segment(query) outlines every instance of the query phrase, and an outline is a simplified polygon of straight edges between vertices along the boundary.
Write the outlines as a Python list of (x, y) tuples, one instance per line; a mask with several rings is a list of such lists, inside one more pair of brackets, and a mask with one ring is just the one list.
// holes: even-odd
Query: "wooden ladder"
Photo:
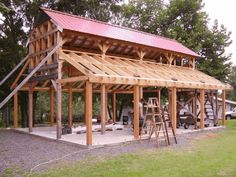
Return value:
[(166, 145), (168, 145), (168, 140), (167, 136), (164, 122), (162, 118), (162, 115), (160, 110), (160, 106), (156, 97), (150, 97), (148, 100), (148, 101), (147, 105), (143, 106), (146, 108), (146, 112), (143, 125), (142, 127), (140, 136), (142, 136), (142, 135), (144, 131), (147, 132), (148, 130), (148, 125), (149, 127), (149, 134), (148, 139), (150, 140), (154, 132), (157, 144), (159, 147), (159, 142), (160, 138), (159, 137), (160, 133), (163, 133)]
[(168, 111), (167, 108), (163, 108), (165, 109), (162, 109), (162, 117), (164, 124), (167, 136), (168, 143), (170, 146), (170, 139), (168, 131), (168, 127), (170, 127), (172, 132), (172, 134), (176, 144), (177, 144), (177, 142), (176, 133), (174, 131), (172, 121), (171, 119)]

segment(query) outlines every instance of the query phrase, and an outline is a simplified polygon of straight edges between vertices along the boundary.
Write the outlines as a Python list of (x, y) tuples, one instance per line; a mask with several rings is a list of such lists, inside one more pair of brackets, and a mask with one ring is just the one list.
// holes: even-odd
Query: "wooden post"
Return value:
[(16, 94), (14, 96), (14, 128), (18, 128), (18, 92), (16, 92)]
[(139, 91), (140, 99), (143, 98), (143, 87), (140, 86)]
[(112, 106), (113, 110), (113, 121), (115, 124), (116, 120), (116, 93), (113, 93), (112, 96), (112, 104), (113, 108)]
[(173, 87), (172, 90), (172, 119), (173, 129), (176, 134), (177, 120), (177, 116), (176, 118), (177, 112), (177, 100), (176, 91), (176, 87)]
[(194, 129), (197, 129), (197, 97), (198, 96), (194, 95), (193, 102), (193, 107), (194, 121)]
[(72, 127), (73, 121), (73, 98), (72, 87), (70, 83), (69, 92), (69, 104), (68, 115), (69, 113), (68, 118), (68, 122), (70, 129)]
[(139, 86), (135, 85), (134, 88), (134, 94), (133, 92), (134, 96), (133, 95), (134, 99), (134, 138), (138, 139), (139, 137), (139, 113), (140, 115), (139, 110)]
[(54, 92), (55, 94), (53, 87), (51, 87), (50, 90), (50, 126), (53, 127), (54, 125)]
[(29, 91), (29, 99), (28, 97), (29, 101), (28, 105), (29, 103), (29, 133), (33, 131), (33, 127), (32, 129), (33, 125), (33, 87), (30, 86)]
[(171, 89), (168, 89), (168, 111), (171, 118), (172, 123), (173, 122), (172, 115), (172, 98)]
[[(57, 84), (57, 139), (61, 139), (62, 129), (61, 123), (62, 115), (62, 86), (60, 82), (58, 83)], [(58, 79), (61, 79), (62, 77), (62, 66), (63, 62), (59, 60), (58, 63)]]
[(106, 91), (105, 96), (105, 121), (108, 121), (109, 115), (107, 114), (108, 108), (108, 94)]
[(225, 100), (225, 90), (222, 90), (222, 125), (225, 126), (225, 111), (226, 107)]
[(201, 109), (200, 107), (201, 114), (200, 121), (200, 127), (202, 130), (205, 126), (205, 90), (201, 89), (200, 92), (200, 105)]
[(158, 96), (159, 106), (161, 106), (161, 90), (159, 88), (158, 92)]
[(101, 124), (101, 133), (102, 135), (105, 134), (105, 127), (106, 111), (106, 89), (104, 84), (102, 84), (101, 87), (101, 104), (100, 102), (101, 106), (100, 104), (101, 108), (100, 110)]
[(86, 127), (86, 144), (88, 145), (92, 145), (92, 83), (89, 83), (87, 80), (86, 84), (85, 101), (85, 111)]
[(215, 103), (216, 109), (215, 107), (216, 115), (216, 119), (215, 124), (218, 125), (218, 94), (216, 91), (215, 99)]

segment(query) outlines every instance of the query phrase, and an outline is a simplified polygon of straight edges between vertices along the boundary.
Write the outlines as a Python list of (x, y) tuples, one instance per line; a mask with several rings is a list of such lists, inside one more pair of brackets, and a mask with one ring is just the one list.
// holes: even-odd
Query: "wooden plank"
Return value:
[(205, 102), (205, 90), (201, 89), (200, 92), (200, 110), (201, 114), (200, 119), (200, 127), (202, 130), (205, 126), (205, 119), (204, 121), (205, 117), (205, 104), (204, 106)]
[(21, 70), (20, 73), (19, 73), (11, 86), (11, 88), (12, 90), (15, 86), (16, 88), (16, 85), (22, 75), (28, 66), (30, 62), (30, 60), (29, 58)]
[(55, 100), (54, 96), (55, 92), (52, 86), (50, 89), (50, 126), (53, 127), (54, 125), (54, 98)]
[(87, 81), (86, 84), (85, 102), (85, 112), (86, 128), (86, 144), (88, 145), (92, 145), (92, 84)]
[(100, 107), (101, 105), (100, 109), (101, 123), (101, 133), (102, 135), (105, 134), (105, 128), (106, 112), (106, 88), (104, 84), (102, 84), (101, 87), (101, 101), (100, 105), (101, 103)]
[(173, 129), (176, 134), (177, 120), (177, 98), (176, 91), (176, 87), (173, 87), (172, 90), (172, 119), (173, 123), (172, 121), (173, 127)]
[(73, 121), (73, 98), (72, 87), (70, 83), (69, 90), (69, 106), (68, 111), (69, 115), (69, 119), (68, 123), (70, 128), (72, 127)]
[(225, 97), (225, 90), (222, 90), (222, 95), (221, 93), (222, 99), (222, 125), (225, 126), (225, 114), (226, 110)]
[(85, 68), (85, 67), (73, 60), (73, 58), (68, 56), (68, 55), (62, 52), (60, 52), (60, 59), (62, 59), (66, 61), (76, 68), (77, 69), (82, 73), (85, 75), (88, 75), (92, 73), (91, 71)]
[(116, 113), (117, 115), (116, 110), (117, 112), (116, 107), (116, 93), (112, 93), (112, 106), (113, 112), (112, 110), (113, 114), (113, 118), (112, 116), (113, 122), (114, 124), (116, 121)]
[(13, 69), (14, 70), (11, 70), (9, 74), (8, 74), (1, 80), (0, 85), (0, 86), (4, 83), (5, 83), (6, 80), (20, 67), (29, 57), (29, 56), (28, 54), (25, 58), (20, 61), (21, 62), (17, 64)]
[(33, 87), (30, 86), (29, 91), (29, 109), (28, 107), (29, 111), (29, 132), (30, 134), (33, 130)]
[(59, 49), (60, 45), (58, 45), (47, 55), (48, 56), (44, 58), (26, 78), (11, 92), (0, 104), (0, 109), (8, 102), (17, 91), (21, 89), (21, 87), (23, 87), (26, 83), (37, 71), (52, 55), (53, 54)]
[(14, 96), (14, 128), (18, 128), (18, 92), (16, 92), (16, 94)]
[(134, 98), (134, 138), (138, 139), (139, 137), (139, 119), (140, 115), (139, 106), (139, 86), (135, 85), (134, 88), (133, 96)]
[(74, 77), (71, 77), (62, 79), (58, 79), (57, 82), (59, 83), (63, 83), (61, 84), (65, 83), (69, 83), (73, 82), (84, 81), (88, 80), (88, 76), (78, 76)]

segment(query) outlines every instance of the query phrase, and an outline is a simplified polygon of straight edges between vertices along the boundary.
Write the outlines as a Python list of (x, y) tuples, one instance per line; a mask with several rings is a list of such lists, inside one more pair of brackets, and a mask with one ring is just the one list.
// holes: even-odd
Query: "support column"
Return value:
[(107, 114), (108, 108), (108, 94), (106, 91), (105, 96), (105, 121), (108, 121), (109, 115)]
[[(57, 139), (61, 139), (62, 131), (61, 118), (62, 120), (62, 87), (61, 83), (57, 83)], [(62, 66), (63, 62), (59, 60), (58, 63), (58, 79), (61, 79), (62, 77)]]
[(200, 92), (200, 109), (201, 113), (200, 122), (200, 127), (202, 130), (205, 126), (205, 90), (201, 89)]
[(18, 92), (16, 92), (16, 94), (14, 96), (14, 128), (18, 128)]
[(226, 106), (225, 101), (225, 90), (222, 90), (222, 125), (225, 126), (225, 110)]
[(218, 125), (218, 117), (219, 119), (218, 114), (218, 94), (216, 91), (215, 99), (215, 103), (216, 109), (215, 107), (216, 115), (216, 119), (215, 124)]
[(105, 134), (105, 127), (106, 111), (106, 91), (105, 86), (103, 83), (101, 86), (101, 100), (100, 105), (101, 103), (100, 107), (101, 105), (100, 109), (101, 123), (101, 133), (102, 135)]
[(33, 127), (32, 129), (33, 125), (33, 89), (30, 85), (29, 92), (29, 99), (28, 97), (29, 101), (28, 105), (29, 103), (29, 133), (33, 131)]
[(197, 97), (198, 96), (194, 95), (193, 102), (193, 107), (194, 121), (194, 129), (197, 129)]
[(176, 134), (177, 120), (176, 116), (177, 114), (177, 100), (176, 91), (176, 87), (173, 87), (172, 90), (172, 122), (174, 131)]
[(85, 111), (86, 127), (86, 144), (88, 145), (92, 145), (92, 83), (89, 83), (87, 80), (86, 84), (85, 101)]
[(113, 115), (113, 121), (115, 124), (116, 120), (116, 93), (113, 93), (112, 96), (112, 101)]
[(135, 85), (134, 87), (134, 91), (133, 95), (134, 99), (134, 136), (137, 140), (139, 137), (139, 113), (140, 115), (139, 110), (139, 98), (140, 100), (139, 95), (139, 86)]
[(68, 118), (68, 122), (70, 129), (72, 127), (73, 121), (73, 98), (72, 87), (70, 83), (69, 90), (69, 104), (68, 115), (69, 113)]
[(158, 98), (159, 104), (161, 107), (161, 89), (159, 89), (158, 92)]
[(55, 91), (54, 93), (54, 89), (52, 86), (50, 89), (50, 126), (53, 127), (54, 125), (54, 99), (55, 101), (54, 95)]
[(139, 89), (139, 93), (140, 99), (143, 98), (143, 87), (140, 86)]
[(173, 122), (172, 115), (172, 96), (171, 89), (168, 89), (168, 111), (171, 118), (172, 123)]

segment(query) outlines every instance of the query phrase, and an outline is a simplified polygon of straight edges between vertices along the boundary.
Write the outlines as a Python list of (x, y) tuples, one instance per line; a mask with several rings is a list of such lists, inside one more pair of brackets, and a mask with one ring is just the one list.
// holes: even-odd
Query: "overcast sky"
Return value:
[(227, 50), (228, 53), (232, 53), (232, 60), (235, 66), (236, 64), (236, 24), (235, 20), (236, 16), (235, 2), (236, 2), (235, 0), (203, 0), (203, 1), (205, 4), (204, 10), (208, 13), (210, 20), (211, 18), (211, 23), (213, 23), (214, 19), (217, 19), (219, 23), (219, 24), (223, 24), (228, 30), (232, 32), (231, 37), (231, 38), (233, 41), (233, 42), (229, 48)]

